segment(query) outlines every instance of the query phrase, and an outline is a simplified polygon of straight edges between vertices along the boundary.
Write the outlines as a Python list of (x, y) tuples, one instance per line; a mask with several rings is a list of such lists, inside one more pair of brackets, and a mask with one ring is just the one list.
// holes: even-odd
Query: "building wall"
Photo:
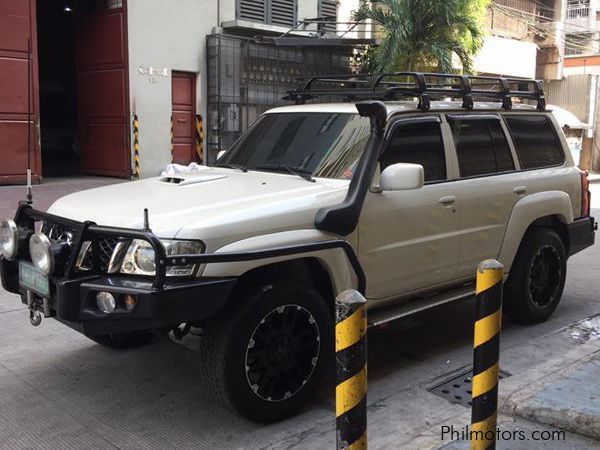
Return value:
[(534, 43), (505, 38), (494, 36), (487, 36), (483, 46), (475, 60), (475, 70), (482, 73), (508, 76), (515, 77), (534, 78), (536, 73), (536, 65), (537, 47)]
[[(196, 112), (206, 117), (206, 37), (219, 22), (217, 15), (217, 0), (177, 0), (175, 8), (173, 0), (128, 0), (129, 75), (131, 112), (138, 114), (140, 129), (140, 168), (142, 177), (155, 176), (171, 161), (170, 143), (171, 89), (171, 71), (181, 71), (192, 72), (197, 75), (196, 95), (197, 99)], [(222, 8), (234, 0), (221, 0), (221, 10), (227, 16), (236, 13), (230, 8)]]

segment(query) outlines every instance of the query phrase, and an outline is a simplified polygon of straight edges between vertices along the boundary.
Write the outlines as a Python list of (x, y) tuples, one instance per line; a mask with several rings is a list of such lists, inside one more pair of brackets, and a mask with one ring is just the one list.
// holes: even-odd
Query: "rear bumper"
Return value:
[(569, 224), (568, 223), (569, 243), (569, 257), (593, 245), (595, 241), (595, 233), (597, 229), (597, 224), (592, 216), (586, 218), (578, 219)]
[[(93, 276), (71, 279), (51, 280), (50, 310), (53, 317), (65, 324), (88, 336), (129, 332), (137, 330), (171, 328), (183, 322), (193, 322), (216, 316), (229, 298), (237, 282), (237, 278), (203, 278), (165, 283), (161, 289), (154, 288), (151, 280), (142, 280), (129, 277), (113, 276)], [(21, 295), (22, 302), (27, 304), (26, 291), (18, 286), (18, 272), (16, 262), (0, 261), (3, 287), (7, 290)], [(117, 300), (117, 309), (112, 314), (105, 314), (98, 309), (96, 302), (96, 294), (101, 291), (110, 292)], [(124, 306), (123, 299), (126, 294), (134, 295), (136, 302), (135, 306), (129, 311)]]

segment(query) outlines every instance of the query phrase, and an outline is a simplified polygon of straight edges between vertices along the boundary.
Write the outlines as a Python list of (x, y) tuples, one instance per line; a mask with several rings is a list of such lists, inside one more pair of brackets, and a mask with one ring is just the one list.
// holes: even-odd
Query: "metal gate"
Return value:
[(212, 165), (219, 150), (228, 148), (262, 113), (270, 108), (287, 103), (281, 99), (288, 91), (297, 87), (297, 78), (316, 74), (343, 74), (350, 73), (350, 61), (351, 49), (326, 47), (322, 48), (313, 46), (304, 48), (259, 44), (248, 38), (218, 34), (207, 36), (208, 80), (208, 110), (207, 133), (208, 163)]
[[(39, 105), (38, 96), (38, 77), (36, 23), (36, 0), (1, 0), (0, 6), (0, 183), (20, 183), (25, 181), (29, 157), (31, 156), (31, 166), (34, 179), (41, 178), (41, 160), (37, 130)], [(30, 44), (32, 53), (30, 72), (28, 77), (28, 50)], [(30, 96), (30, 122), (28, 127), (28, 96)], [(28, 139), (31, 145), (31, 155), (28, 151)], [(27, 83), (30, 79), (29, 94)]]

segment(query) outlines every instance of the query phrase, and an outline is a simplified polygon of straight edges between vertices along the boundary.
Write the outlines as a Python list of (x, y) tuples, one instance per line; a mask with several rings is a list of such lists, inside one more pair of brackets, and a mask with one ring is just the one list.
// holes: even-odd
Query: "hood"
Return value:
[(244, 173), (238, 170), (222, 168), (204, 168), (198, 171), (117, 184), (74, 193), (57, 200), (49, 209), (50, 213), (80, 221), (89, 220), (101, 225), (135, 228), (142, 228), (144, 208), (148, 208), (150, 227), (159, 236), (164, 238), (181, 237), (197, 238), (198, 230), (222, 226), (243, 222), (246, 230), (258, 227), (252, 220), (261, 220), (263, 229), (267, 224), (278, 229), (310, 225), (314, 222), (314, 216), (320, 207), (341, 202), (349, 185), (349, 181), (317, 178), (315, 184), (293, 175), (266, 172), (252, 171)]

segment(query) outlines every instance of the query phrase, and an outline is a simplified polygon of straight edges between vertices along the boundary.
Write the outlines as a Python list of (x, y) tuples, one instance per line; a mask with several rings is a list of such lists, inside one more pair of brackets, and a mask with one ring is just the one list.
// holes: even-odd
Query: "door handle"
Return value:
[(448, 207), (454, 205), (454, 204), (456, 200), (455, 196), (446, 196), (439, 199), (438, 202), (444, 206)]
[(513, 189), (513, 192), (518, 195), (524, 195), (527, 191), (527, 186), (518, 186)]

